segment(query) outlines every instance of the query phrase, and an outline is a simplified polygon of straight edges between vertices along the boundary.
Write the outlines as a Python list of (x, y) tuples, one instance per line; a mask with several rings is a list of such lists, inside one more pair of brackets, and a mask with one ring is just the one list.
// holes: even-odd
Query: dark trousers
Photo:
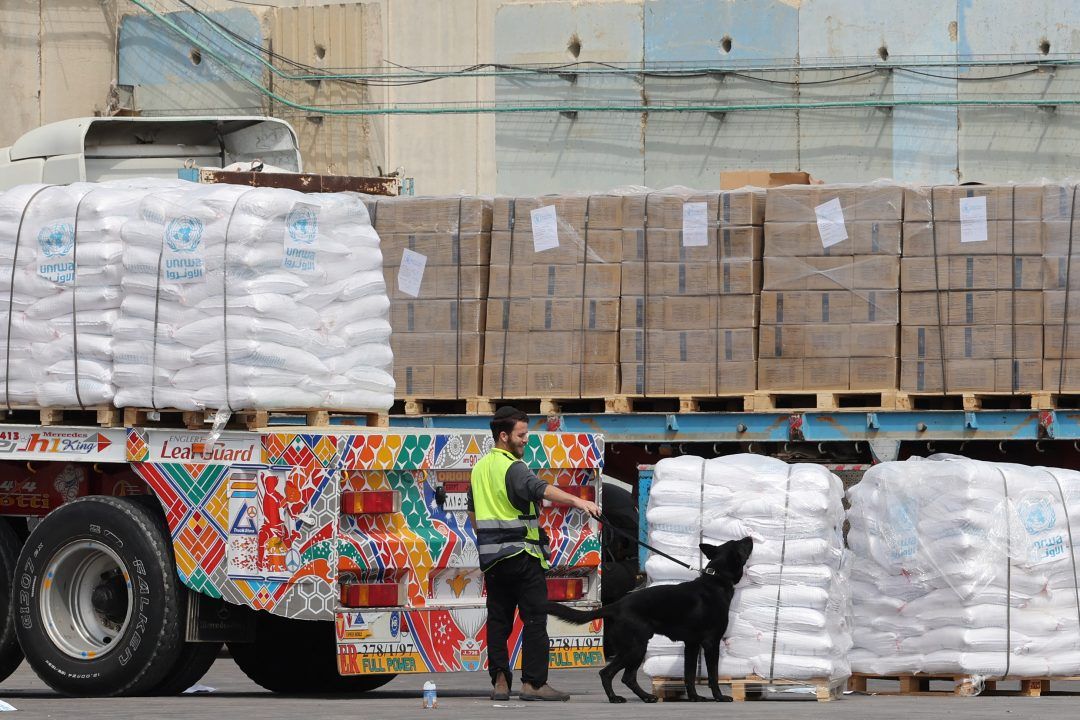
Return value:
[(539, 560), (530, 554), (523, 552), (498, 562), (485, 573), (487, 605), (487, 636), (489, 669), (493, 684), (499, 673), (504, 673), (508, 679), (512, 678), (508, 647), (508, 641), (513, 625), (515, 609), (519, 611), (523, 624), (521, 681), (537, 688), (547, 683), (548, 674), (549, 650), (546, 609), (547, 589), (544, 571)]

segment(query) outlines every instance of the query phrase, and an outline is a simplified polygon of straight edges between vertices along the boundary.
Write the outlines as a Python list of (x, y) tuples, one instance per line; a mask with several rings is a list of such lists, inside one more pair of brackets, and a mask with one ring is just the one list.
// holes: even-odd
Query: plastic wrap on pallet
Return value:
[(452, 399), (480, 397), (486, 319), (492, 214), (492, 198), (457, 196), (366, 198), (366, 202), (381, 243), (384, 260), (384, 276), (389, 295), (397, 398)]
[(147, 193), (123, 227), (123, 300), (114, 333), (116, 405), (183, 409), (389, 409), (393, 398), (392, 356), (389, 344), (388, 301), (382, 275), (380, 243), (360, 196), (348, 194), (304, 194), (289, 190), (223, 185), (187, 185)]
[(758, 388), (773, 391), (841, 390), (882, 391), (896, 388), (897, 376), (901, 236), (904, 187), (883, 181), (864, 185), (789, 186), (767, 190), (764, 245), (764, 270), (759, 337)]
[[(650, 544), (698, 569), (706, 562), (698, 551), (699, 542), (718, 543), (747, 536), (754, 537), (754, 547), (732, 601), (728, 628), (721, 651), (719, 675), (733, 678), (753, 676), (781, 680), (837, 679), (850, 674), (845, 655), (850, 645), (850, 601), (846, 582), (848, 570), (842, 535), (844, 517), (841, 480), (819, 464), (790, 464), (758, 455), (742, 454), (707, 460), (688, 456), (663, 460), (655, 466), (647, 513)], [(682, 645), (657, 635), (650, 643), (644, 671), (652, 677), (682, 677), (683, 668)], [(667, 584), (694, 579), (699, 575), (653, 553), (645, 563), (650, 584)], [(705, 677), (704, 661), (699, 660), (699, 676)]]
[(623, 394), (652, 396), (736, 394), (752, 392), (756, 385), (758, 303), (762, 280), (762, 228), (765, 194), (762, 189), (707, 193), (676, 187), (652, 192), (627, 194), (623, 204), (622, 312), (620, 326), (620, 387)]
[(879, 675), (926, 673), (969, 675), (984, 678), (1070, 676), (1080, 674), (1080, 613), (1073, 531), (1080, 519), (1080, 473), (1071, 470), (979, 461), (948, 454), (876, 465), (847, 493), (850, 502), (848, 543), (854, 556), (851, 584), (855, 623), (850, 658), (853, 672)]

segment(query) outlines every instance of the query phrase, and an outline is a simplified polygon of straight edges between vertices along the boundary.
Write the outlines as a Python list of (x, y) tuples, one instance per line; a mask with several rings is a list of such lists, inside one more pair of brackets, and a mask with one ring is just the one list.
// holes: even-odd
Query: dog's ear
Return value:
[(720, 549), (720, 547), (705, 543), (701, 543), (699, 547), (704, 556), (710, 561), (714, 559)]

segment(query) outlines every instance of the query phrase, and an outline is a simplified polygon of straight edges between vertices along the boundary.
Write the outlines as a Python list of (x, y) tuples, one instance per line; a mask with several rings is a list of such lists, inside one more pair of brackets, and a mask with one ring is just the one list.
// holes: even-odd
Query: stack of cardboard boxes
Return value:
[(1037, 186), (948, 186), (908, 189), (905, 194), (904, 253), (902, 264), (902, 356), (901, 389), (910, 392), (1028, 392), (1042, 389), (1044, 226), (1041, 216), (1043, 187)]
[(456, 399), (479, 396), (481, 389), (480, 370), (482, 363), (492, 216), (492, 200), (478, 197), (444, 197), (371, 199), (367, 204), (382, 245), (385, 277), (389, 298), (397, 398)]
[(1042, 226), (1044, 241), (1044, 280), (1043, 333), (1044, 345), (1043, 390), (1050, 392), (1080, 392), (1080, 215), (1077, 211), (1080, 202), (1074, 185), (1049, 184), (1042, 187)]
[(897, 388), (899, 269), (903, 191), (898, 185), (858, 186), (789, 186), (767, 190), (764, 246), (764, 278), (759, 335), (758, 388), (763, 391), (791, 392), (822, 390), (880, 391)]
[(623, 207), (622, 311), (620, 329), (621, 392), (626, 395), (649, 396), (710, 395), (753, 392), (755, 385), (758, 305), (761, 282), (762, 225), (764, 214), (764, 191), (745, 191), (697, 194), (670, 192), (626, 196)]
[(612, 396), (618, 392), (618, 330), (622, 248), (622, 197), (612, 195), (496, 198), (494, 207), (488, 307), (483, 368), (483, 394), (490, 398), (567, 398)]

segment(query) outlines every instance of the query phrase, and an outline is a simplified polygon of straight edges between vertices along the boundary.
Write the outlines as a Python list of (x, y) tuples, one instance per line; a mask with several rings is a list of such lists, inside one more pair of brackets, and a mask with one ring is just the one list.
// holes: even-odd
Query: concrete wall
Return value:
[(106, 108), (110, 86), (116, 71), (116, 31), (119, 3), (127, 0), (3, 0), (0, 4), (0, 74), (5, 82), (4, 110), (0, 114), (0, 147), (7, 146), (23, 133), (41, 124), (74, 116), (91, 115)]
[[(1080, 112), (1076, 109), (913, 107), (702, 113), (552, 113), (342, 117), (306, 112), (268, 98), (205, 58), (195, 67), (189, 43), (157, 31), (147, 17), (117, 18), (133, 6), (122, 0), (8, 0), (0, 4), (0, 62), (16, 81), (11, 109), (0, 117), (0, 146), (39, 122), (87, 113), (104, 105), (118, 47), (120, 81), (135, 85), (137, 103), (147, 112), (249, 112), (259, 108), (289, 119), (299, 131), (309, 169), (366, 174), (403, 168), (421, 193), (513, 193), (608, 189), (625, 185), (712, 187), (724, 168), (800, 168), (829, 181), (864, 181), (886, 176), (909, 181), (1019, 180), (1070, 175), (1080, 140)], [(1080, 53), (1080, 7), (1054, 0), (911, 0), (415, 0), (373, 0), (338, 3), (304, 0), (262, 0), (259, 6), (212, 0), (221, 21), (254, 42), (318, 68), (399, 65), (459, 67), (482, 63), (654, 62), (811, 64), (817, 59), (877, 58), (884, 51), (892, 60)], [(400, 87), (285, 81), (237, 55), (238, 66), (296, 103), (399, 104), (615, 101), (629, 103), (776, 101), (879, 98), (968, 99), (1023, 93), (1078, 98), (1080, 70), (1067, 65), (1013, 78), (968, 81), (1007, 70), (970, 67), (930, 70), (936, 77), (896, 69), (853, 77), (853, 70), (773, 72), (768, 79), (727, 74), (691, 78), (594, 76), (453, 79)]]

